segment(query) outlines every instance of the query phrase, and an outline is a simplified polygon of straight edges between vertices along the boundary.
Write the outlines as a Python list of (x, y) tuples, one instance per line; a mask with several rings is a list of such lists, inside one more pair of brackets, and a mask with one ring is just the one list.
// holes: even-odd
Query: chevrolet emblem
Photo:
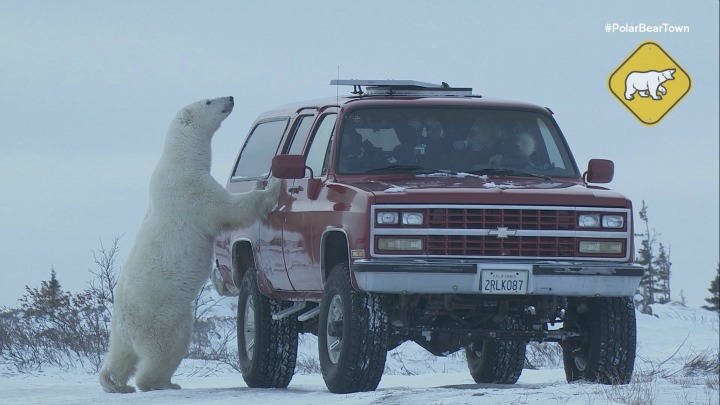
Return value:
[(517, 231), (515, 230), (510, 230), (506, 227), (498, 227), (497, 230), (492, 230), (488, 232), (488, 235), (493, 236), (497, 236), (498, 239), (506, 239), (510, 236), (512, 236), (516, 235)]

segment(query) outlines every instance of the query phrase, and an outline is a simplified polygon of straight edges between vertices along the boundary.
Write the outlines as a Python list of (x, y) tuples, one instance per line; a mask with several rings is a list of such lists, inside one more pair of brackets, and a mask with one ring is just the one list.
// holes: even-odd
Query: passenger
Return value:
[(477, 120), (470, 130), (470, 133), (466, 139), (453, 142), (453, 149), (458, 152), (457, 159), (466, 168), (472, 170), (487, 168), (511, 167), (521, 169), (528, 163), (528, 158), (535, 151), (536, 141), (530, 133), (524, 131), (516, 133), (501, 123)]

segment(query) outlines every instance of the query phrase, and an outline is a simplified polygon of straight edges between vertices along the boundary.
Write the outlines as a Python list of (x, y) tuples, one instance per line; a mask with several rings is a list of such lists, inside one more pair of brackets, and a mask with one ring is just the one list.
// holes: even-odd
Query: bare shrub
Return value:
[(236, 326), (236, 318), (232, 317), (208, 317), (200, 319), (196, 323), (193, 332), (193, 337), (186, 358), (217, 362), (231, 366), (235, 370), (240, 370), (239, 359), (237, 353)]
[(304, 354), (300, 354), (296, 362), (296, 373), (301, 374), (317, 374), (321, 373), (320, 363), (317, 356), (310, 355)]
[(530, 342), (527, 346), (524, 369), (532, 369), (553, 368), (562, 367), (563, 363), (563, 355), (561, 346), (559, 344), (551, 342), (545, 342), (541, 343), (537, 342)]
[(53, 365), (64, 369), (80, 367), (93, 372), (98, 371), (101, 366), (104, 353), (107, 349), (110, 318), (106, 303), (86, 291), (76, 294), (50, 289), (50, 283), (43, 281), (41, 288), (32, 289), (26, 286), (26, 293), (20, 300), (20, 309), (3, 313), (3, 327), (6, 331), (2, 352), (3, 358), (20, 372), (41, 369), (46, 365)]
[(713, 349), (707, 349), (685, 360), (683, 367), (683, 374), (687, 376), (698, 376), (713, 375), (717, 376), (720, 372), (720, 360), (718, 351)]
[(604, 385), (600, 387), (601, 395), (610, 402), (615, 402), (632, 405), (651, 405), (657, 403), (658, 392), (657, 381), (657, 376), (653, 373), (647, 373), (640, 371), (636, 371), (633, 376), (630, 384), (624, 385)]
[(118, 242), (120, 238), (116, 237), (112, 241), (109, 247), (106, 249), (101, 238), (100, 243), (100, 249), (97, 251), (92, 251), (94, 260), (96, 265), (96, 269), (89, 269), (89, 272), (94, 276), (89, 283), (89, 290), (93, 296), (97, 297), (112, 305), (114, 302), (114, 291), (118, 278), (118, 272), (115, 268), (115, 261), (119, 252)]
[(97, 372), (102, 365), (103, 357), (108, 348), (112, 298), (112, 291), (117, 279), (114, 265), (118, 250), (118, 237), (107, 250), (102, 243), (99, 252), (93, 252), (97, 268), (88, 270), (95, 276), (88, 288), (78, 294), (62, 290), (54, 269), (51, 269), (51, 278), (47, 281), (42, 281), (39, 288), (26, 287), (26, 292), (19, 300), (19, 309), (4, 309), (0, 314), (0, 354), (4, 362), (20, 372), (42, 369), (43, 366), (51, 365), (66, 369), (79, 367), (91, 372)]
[(413, 367), (413, 363), (417, 363), (419, 359), (411, 359), (405, 354), (403, 350), (394, 350), (389, 352), (389, 356), (392, 361), (392, 366), (390, 363), (386, 363), (385, 369), (385, 373), (410, 376), (419, 374), (418, 368)]

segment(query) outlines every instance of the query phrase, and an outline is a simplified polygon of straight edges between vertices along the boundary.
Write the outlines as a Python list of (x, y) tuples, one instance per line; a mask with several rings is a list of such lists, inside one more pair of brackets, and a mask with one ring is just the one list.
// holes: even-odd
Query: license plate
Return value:
[(481, 292), (487, 294), (527, 294), (528, 271), (524, 270), (501, 270), (483, 269), (481, 272)]

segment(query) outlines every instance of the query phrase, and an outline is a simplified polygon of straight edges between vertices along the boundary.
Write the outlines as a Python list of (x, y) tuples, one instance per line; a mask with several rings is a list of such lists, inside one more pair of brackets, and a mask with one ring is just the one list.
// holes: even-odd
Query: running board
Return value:
[(272, 315), (272, 320), (280, 320), (286, 318), (286, 317), (298, 312), (305, 308), (307, 302), (302, 302), (296, 301), (298, 302), (294, 302), (292, 306)]
[(320, 307), (318, 306), (298, 316), (298, 321), (305, 321), (314, 317), (318, 315), (320, 311)]

